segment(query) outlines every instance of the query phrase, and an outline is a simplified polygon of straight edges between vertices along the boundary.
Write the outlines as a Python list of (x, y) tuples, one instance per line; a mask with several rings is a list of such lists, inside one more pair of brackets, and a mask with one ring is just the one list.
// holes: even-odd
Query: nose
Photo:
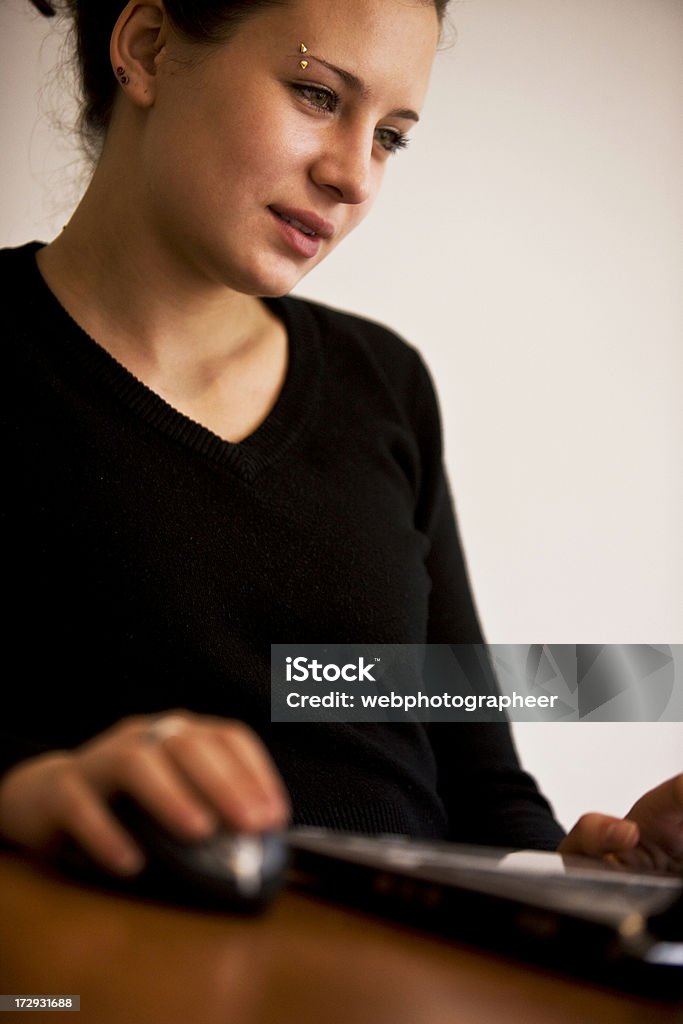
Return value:
[(324, 141), (322, 150), (312, 166), (311, 176), (316, 185), (334, 194), (337, 201), (349, 204), (358, 205), (366, 202), (371, 198), (373, 190), (373, 167), (372, 160), (373, 138), (363, 131), (354, 133), (348, 132), (340, 132), (332, 137), (331, 133)]

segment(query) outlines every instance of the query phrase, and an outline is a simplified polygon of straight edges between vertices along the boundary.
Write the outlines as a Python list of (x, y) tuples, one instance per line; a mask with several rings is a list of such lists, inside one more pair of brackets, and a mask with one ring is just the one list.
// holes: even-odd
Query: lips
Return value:
[(288, 217), (282, 214), (278, 214), (282, 219), (308, 236), (313, 236), (317, 233), (312, 229), (308, 228), (307, 226), (297, 219)]
[(308, 237), (319, 237), (325, 239), (331, 239), (335, 232), (334, 225), (314, 212), (295, 208), (288, 208), (277, 205), (270, 205), (270, 210), (278, 217)]

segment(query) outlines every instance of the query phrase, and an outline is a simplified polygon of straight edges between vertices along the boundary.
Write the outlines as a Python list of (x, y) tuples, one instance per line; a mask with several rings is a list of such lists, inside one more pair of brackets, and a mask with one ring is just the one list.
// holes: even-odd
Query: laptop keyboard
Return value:
[[(367, 864), (373, 868), (472, 889), (541, 906), (550, 906), (597, 920), (611, 919), (618, 922), (631, 913), (648, 917), (668, 908), (683, 891), (683, 878), (669, 875), (645, 874), (594, 864), (580, 858), (580, 867), (575, 860), (569, 875), (561, 856), (531, 851), (508, 852), (501, 850), (499, 856), (477, 848), (454, 846), (447, 843), (414, 840), (393, 836), (372, 837), (337, 833), (332, 841), (332, 854)], [(298, 831), (295, 846), (303, 835), (302, 847), (307, 847), (306, 832), (312, 840), (310, 848), (324, 852), (330, 837), (315, 836), (316, 829)]]

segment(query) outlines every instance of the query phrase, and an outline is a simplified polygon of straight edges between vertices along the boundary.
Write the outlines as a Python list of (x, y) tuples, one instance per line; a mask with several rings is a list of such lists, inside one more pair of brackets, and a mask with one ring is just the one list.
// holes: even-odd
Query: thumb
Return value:
[(636, 846), (640, 837), (639, 828), (635, 822), (598, 813), (589, 813), (583, 815), (558, 847), (559, 852), (565, 854), (577, 854), (593, 857), (601, 857), (611, 853), (621, 853), (629, 850)]

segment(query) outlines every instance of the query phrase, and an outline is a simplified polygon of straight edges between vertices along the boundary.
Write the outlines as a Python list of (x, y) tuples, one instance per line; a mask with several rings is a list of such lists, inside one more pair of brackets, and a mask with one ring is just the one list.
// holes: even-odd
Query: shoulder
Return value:
[(43, 243), (37, 242), (31, 242), (17, 247), (0, 249), (0, 291), (5, 312), (10, 308), (18, 305), (29, 296), (34, 289), (38, 274), (35, 259), (36, 252), (41, 248)]
[(306, 309), (315, 320), (324, 337), (333, 340), (339, 338), (355, 347), (366, 348), (380, 358), (391, 361), (396, 360), (412, 364), (419, 356), (415, 348), (393, 330), (377, 321), (311, 300), (288, 296), (286, 303)]
[(0, 248), (0, 268), (5, 272), (20, 272), (22, 268), (30, 266), (34, 259), (36, 252), (43, 247), (44, 243), (37, 241), (32, 241), (15, 247), (4, 247)]
[(390, 389), (412, 397), (422, 393), (433, 396), (434, 388), (431, 376), (422, 356), (414, 346), (392, 329), (374, 320), (320, 303), (288, 295), (285, 301), (291, 311), (314, 321), (325, 349), (330, 358), (344, 364), (353, 364), (357, 372), (365, 371), (380, 377)]

